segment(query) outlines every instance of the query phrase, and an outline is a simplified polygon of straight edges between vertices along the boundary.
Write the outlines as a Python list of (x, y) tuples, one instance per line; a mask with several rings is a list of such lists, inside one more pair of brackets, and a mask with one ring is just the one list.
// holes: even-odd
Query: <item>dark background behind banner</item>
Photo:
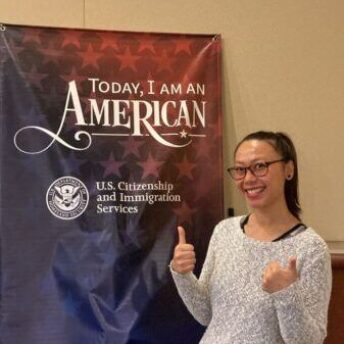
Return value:
[[(197, 258), (196, 274), (200, 272), (213, 226), (223, 217), (220, 62), (220, 40), (218, 36), (194, 35), (150, 34), (8, 26), (1, 34), (0, 54), (1, 165), (0, 169), (1, 283), (1, 343), (53, 344), (68, 343), (113, 343), (117, 344), (152, 343), (177, 344), (198, 342), (204, 329), (189, 315), (177, 294), (168, 269), (176, 239), (176, 224), (183, 224), (187, 231), (187, 239), (196, 246)], [(184, 125), (174, 129), (174, 133), (188, 132), (167, 140), (178, 144), (193, 141), (183, 148), (172, 148), (158, 142), (151, 136), (93, 136), (89, 149), (79, 151), (68, 148), (56, 141), (41, 154), (25, 154), (15, 147), (14, 138), (19, 129), (32, 125), (57, 133), (66, 103), (69, 82), (75, 80), (85, 118), (90, 119), (89, 99), (112, 99), (156, 101), (164, 102), (173, 100), (179, 103), (183, 100), (206, 102), (206, 125), (192, 128)], [(130, 204), (137, 207), (137, 213), (97, 213), (97, 196), (107, 192), (96, 187), (99, 181), (103, 182), (140, 184), (169, 183), (173, 185), (173, 193), (181, 197), (181, 201)], [(49, 211), (46, 202), (47, 189), (57, 178), (73, 175), (84, 183), (89, 193), (89, 204), (84, 213), (74, 220), (60, 220)], [(108, 82), (139, 83), (144, 96), (122, 92), (118, 94), (92, 92), (88, 78), (97, 78)], [(158, 92), (148, 95), (147, 80), (154, 80), (158, 91), (162, 85), (181, 84), (184, 91), (191, 84), (205, 85), (205, 94), (169, 94)], [(36, 152), (46, 147), (52, 139), (40, 130), (28, 129), (18, 142), (25, 149)], [(84, 141), (76, 142), (74, 135), (79, 129), (75, 124), (75, 116), (68, 115), (60, 136), (66, 142), (82, 148)], [(114, 128), (83, 128), (96, 133), (113, 134)], [(167, 134), (171, 128), (160, 126), (161, 133)], [(172, 109), (171, 118), (178, 118), (178, 111)], [(127, 135), (128, 131), (120, 130), (120, 134)]]

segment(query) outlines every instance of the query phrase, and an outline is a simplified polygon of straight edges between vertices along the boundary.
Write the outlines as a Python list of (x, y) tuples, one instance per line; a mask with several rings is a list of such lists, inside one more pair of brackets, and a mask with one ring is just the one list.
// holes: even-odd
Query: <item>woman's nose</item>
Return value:
[(245, 178), (244, 177), (245, 181), (248, 180), (255, 180), (257, 178), (250, 168), (247, 168)]

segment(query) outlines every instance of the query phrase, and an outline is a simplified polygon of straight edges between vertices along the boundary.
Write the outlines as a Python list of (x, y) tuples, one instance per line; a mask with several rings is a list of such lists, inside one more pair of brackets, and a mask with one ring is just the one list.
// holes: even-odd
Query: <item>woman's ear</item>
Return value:
[(289, 160), (291, 161), (288, 161), (285, 165), (285, 176), (286, 180), (291, 180), (293, 178), (294, 174), (294, 165), (293, 161)]

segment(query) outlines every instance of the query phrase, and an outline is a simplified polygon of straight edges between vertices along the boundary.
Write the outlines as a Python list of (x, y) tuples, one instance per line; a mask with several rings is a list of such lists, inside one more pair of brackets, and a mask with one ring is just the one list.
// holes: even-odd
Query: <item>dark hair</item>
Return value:
[(260, 140), (265, 141), (272, 145), (276, 151), (280, 154), (285, 161), (292, 161), (294, 165), (294, 174), (290, 180), (286, 180), (284, 188), (284, 193), (288, 209), (296, 218), (300, 220), (301, 207), (299, 202), (298, 181), (298, 171), (297, 156), (295, 148), (293, 142), (287, 134), (280, 132), (258, 131), (245, 136), (238, 144), (235, 149), (234, 154), (235, 155), (239, 147), (243, 142), (251, 140)]

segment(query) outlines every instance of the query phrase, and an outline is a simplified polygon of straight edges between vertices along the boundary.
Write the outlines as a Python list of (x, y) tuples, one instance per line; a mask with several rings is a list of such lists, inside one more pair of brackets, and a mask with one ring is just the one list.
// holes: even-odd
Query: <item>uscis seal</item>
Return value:
[(50, 186), (47, 191), (46, 197), (46, 201), (49, 211), (56, 217), (65, 220), (71, 220), (76, 218), (82, 214), (85, 210), (88, 204), (89, 198), (89, 194), (87, 189), (85, 185), (78, 179), (74, 177), (69, 176), (65, 176), (58, 179), (53, 182)]

